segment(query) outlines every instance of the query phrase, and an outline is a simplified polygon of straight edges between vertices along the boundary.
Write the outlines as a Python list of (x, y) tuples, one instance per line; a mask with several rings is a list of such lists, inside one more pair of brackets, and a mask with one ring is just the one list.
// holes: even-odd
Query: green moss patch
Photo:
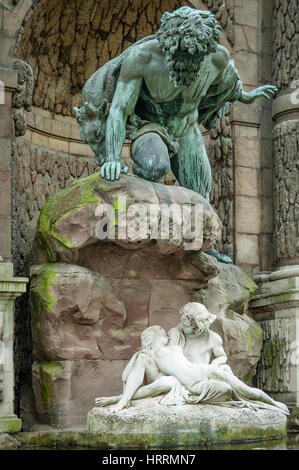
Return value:
[(35, 273), (31, 284), (30, 297), (30, 309), (32, 313), (33, 317), (33, 324), (36, 329), (39, 330), (41, 325), (40, 319), (42, 311), (48, 311), (52, 309), (56, 302), (56, 298), (51, 294), (50, 287), (54, 282), (58, 283), (58, 279), (59, 278), (55, 279), (57, 275), (56, 267), (56, 263), (45, 265)]
[(43, 407), (45, 411), (49, 411), (54, 402), (53, 391), (53, 384), (59, 375), (59, 374), (64, 368), (63, 361), (51, 361), (42, 363), (38, 367), (38, 377), (41, 389)]
[(88, 205), (98, 206), (101, 202), (94, 194), (97, 187), (103, 186), (102, 180), (98, 171), (90, 176), (77, 181), (68, 186), (64, 189), (58, 192), (49, 199), (42, 210), (40, 216), (37, 236), (40, 247), (49, 262), (54, 262), (58, 260), (57, 253), (62, 250), (75, 248), (71, 243), (69, 239), (58, 236), (56, 232), (56, 225), (59, 220), (77, 210)]

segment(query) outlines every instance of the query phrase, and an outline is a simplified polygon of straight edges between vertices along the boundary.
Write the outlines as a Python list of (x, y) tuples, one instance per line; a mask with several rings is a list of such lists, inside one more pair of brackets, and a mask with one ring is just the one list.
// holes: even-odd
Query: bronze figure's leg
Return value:
[(171, 159), (171, 164), (172, 170), (180, 185), (186, 188), (194, 191), (202, 195), (205, 199), (209, 201), (209, 196), (211, 189), (211, 183), (212, 179), (211, 174), (211, 168), (205, 148), (204, 141), (197, 123), (196, 123), (191, 126), (186, 134), (182, 138), (180, 142), (180, 149), (176, 156)]
[(170, 171), (170, 160), (167, 147), (160, 136), (152, 132), (139, 136), (132, 144), (131, 149), (131, 154), (133, 162), (133, 172), (137, 175), (149, 181), (157, 181), (160, 179)]

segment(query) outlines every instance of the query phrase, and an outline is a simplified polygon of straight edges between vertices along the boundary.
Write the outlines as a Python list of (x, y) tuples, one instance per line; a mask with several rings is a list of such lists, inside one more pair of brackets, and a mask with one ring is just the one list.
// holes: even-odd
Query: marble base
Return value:
[(215, 405), (187, 405), (167, 406), (158, 404), (159, 398), (132, 401), (132, 406), (117, 413), (113, 412), (110, 407), (96, 407), (90, 410), (87, 417), (87, 431), (101, 436), (102, 443), (109, 446), (116, 446), (125, 448), (136, 447), (148, 448), (152, 447), (161, 448), (179, 446), (202, 446), (213, 443), (238, 442), (247, 442), (253, 440), (262, 440), (285, 436), (287, 418), (283, 414), (267, 410), (252, 411), (248, 408), (226, 407)]

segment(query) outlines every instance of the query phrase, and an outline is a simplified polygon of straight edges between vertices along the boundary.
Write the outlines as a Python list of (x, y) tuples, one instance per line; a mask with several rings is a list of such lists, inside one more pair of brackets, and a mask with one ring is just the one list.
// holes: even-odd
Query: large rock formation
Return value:
[[(211, 207), (200, 195), (181, 187), (173, 187), (149, 182), (136, 177), (124, 176), (118, 181), (106, 182), (96, 173), (72, 184), (49, 199), (42, 211), (37, 229), (31, 278), (30, 304), (32, 316), (33, 354), (33, 385), (37, 411), (41, 422), (63, 427), (84, 425), (87, 411), (91, 408), (95, 397), (120, 393), (120, 377), (125, 363), (140, 346), (140, 334), (149, 325), (159, 324), (167, 330), (177, 325), (179, 321), (178, 310), (189, 301), (201, 301), (218, 317), (214, 327), (222, 335), (229, 362), (236, 374), (243, 380), (248, 380), (254, 375), (261, 348), (261, 328), (246, 314), (248, 301), (257, 286), (236, 266), (219, 263), (203, 252), (215, 243), (221, 232), (220, 220)], [(136, 205), (142, 203), (144, 211), (139, 208), (139, 220), (145, 221), (153, 204), (159, 207), (176, 203), (176, 209), (189, 205), (186, 217), (193, 228), (196, 203), (202, 208), (201, 226), (190, 239), (190, 231), (181, 238), (176, 238), (174, 228), (179, 219), (177, 210), (171, 215), (169, 236), (163, 239), (150, 233), (150, 226), (146, 223), (141, 239), (136, 238), (136, 231), (123, 230), (123, 217), (126, 212), (128, 227), (133, 224)], [(99, 239), (99, 233), (108, 229), (105, 224), (122, 231), (122, 237), (116, 229), (115, 239)], [(106, 219), (104, 204), (110, 204), (116, 211)], [(191, 251), (188, 244), (192, 238), (195, 244)]]

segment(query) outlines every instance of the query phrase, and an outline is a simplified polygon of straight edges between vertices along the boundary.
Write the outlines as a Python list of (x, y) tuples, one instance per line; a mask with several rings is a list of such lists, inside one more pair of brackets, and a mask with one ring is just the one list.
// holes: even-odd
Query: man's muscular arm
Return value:
[(101, 171), (102, 176), (109, 180), (119, 179), (122, 168), (127, 172), (121, 159), (121, 154), (123, 145), (126, 135), (126, 124), (128, 116), (133, 112), (138, 99), (142, 82), (141, 66), (139, 58), (134, 49), (125, 59), (121, 69), (120, 74), (107, 121), (106, 134), (106, 161), (103, 165)]
[(254, 102), (257, 98), (261, 97), (265, 97), (270, 100), (277, 91), (278, 90), (276, 86), (270, 85), (265, 85), (253, 90), (250, 92), (244, 92), (242, 89), (242, 92), (240, 96), (238, 101), (239, 101), (246, 104), (250, 104)]
[[(239, 79), (235, 92), (235, 96), (239, 96), (238, 101), (246, 104), (250, 104), (254, 102), (258, 98), (262, 96), (270, 100), (277, 91), (277, 87), (272, 85), (265, 85), (255, 89), (249, 92), (244, 92), (242, 83)], [(220, 72), (213, 84), (220, 83), (225, 69), (229, 63), (230, 55), (228, 50), (223, 46), (219, 45), (216, 52), (213, 55), (213, 63), (217, 68)]]

